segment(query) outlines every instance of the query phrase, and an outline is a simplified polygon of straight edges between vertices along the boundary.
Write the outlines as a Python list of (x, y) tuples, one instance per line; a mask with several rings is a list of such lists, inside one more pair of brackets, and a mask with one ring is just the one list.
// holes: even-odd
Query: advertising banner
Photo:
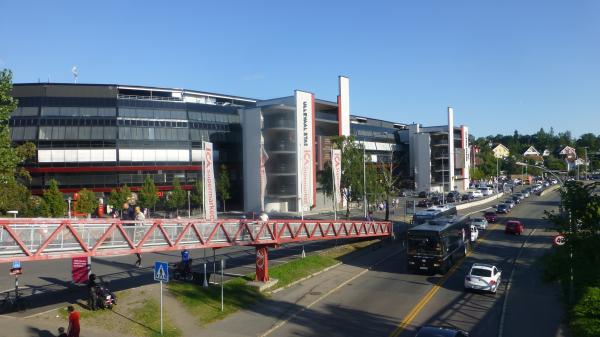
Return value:
[(213, 221), (217, 221), (216, 185), (215, 187), (213, 160), (213, 144), (210, 142), (203, 142), (204, 146), (204, 160), (203, 165), (204, 175), (204, 202), (205, 216), (206, 220)]
[(81, 256), (77, 257), (72, 257), (72, 281), (77, 284), (85, 284), (88, 280), (89, 271), (88, 260), (88, 256)]
[(302, 208), (309, 211), (314, 202), (314, 176), (315, 172), (314, 155), (314, 125), (313, 96), (310, 92), (296, 91), (296, 126), (298, 158), (299, 177), (298, 184)]
[(334, 191), (336, 199), (336, 203), (339, 203), (342, 198), (340, 185), (341, 187), (342, 164), (341, 162), (342, 158), (341, 149), (332, 149), (332, 155), (331, 153), (332, 163)]

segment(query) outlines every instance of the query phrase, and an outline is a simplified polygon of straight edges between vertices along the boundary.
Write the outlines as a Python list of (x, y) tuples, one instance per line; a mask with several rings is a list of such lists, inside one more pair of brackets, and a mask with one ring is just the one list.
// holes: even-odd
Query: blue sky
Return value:
[(35, 82), (39, 81), (72, 82), (71, 66), (78, 65), (81, 83), (114, 83), (174, 87), (219, 92), (258, 98), (270, 98), (290, 95), (294, 89), (309, 90), (321, 99), (335, 100), (337, 93), (337, 75), (349, 75), (351, 82), (351, 113), (407, 123), (418, 122), (427, 125), (445, 124), (446, 106), (454, 106), (458, 124), (466, 124), (475, 136), (514, 132), (529, 133), (553, 126), (556, 132), (570, 130), (575, 136), (588, 132), (600, 133), (600, 2), (539, 0), (467, 1), (192, 1), (188, 2), (144, 1), (0, 1), (0, 31), (3, 37), (0, 47), (0, 68), (12, 68), (15, 82)]

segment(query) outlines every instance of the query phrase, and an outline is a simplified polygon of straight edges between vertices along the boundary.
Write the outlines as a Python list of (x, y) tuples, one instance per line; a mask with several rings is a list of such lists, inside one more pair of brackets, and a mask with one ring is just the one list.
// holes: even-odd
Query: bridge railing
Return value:
[(200, 219), (148, 219), (142, 222), (136, 221), (123, 221), (116, 219), (0, 219), (0, 262), (15, 260), (36, 260), (64, 258), (77, 255), (100, 256), (199, 248), (217, 248), (229, 246), (277, 245), (289, 242), (349, 238), (390, 236), (391, 232), (391, 223), (374, 221), (369, 222), (337, 220), (288, 220), (252, 221), (233, 219), (227, 219), (211, 222)]

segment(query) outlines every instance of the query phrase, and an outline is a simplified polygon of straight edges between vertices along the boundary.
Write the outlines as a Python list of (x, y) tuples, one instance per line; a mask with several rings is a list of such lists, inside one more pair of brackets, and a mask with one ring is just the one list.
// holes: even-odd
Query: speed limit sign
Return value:
[(561, 246), (565, 244), (566, 243), (566, 239), (564, 235), (558, 235), (554, 237), (553, 241), (554, 245)]

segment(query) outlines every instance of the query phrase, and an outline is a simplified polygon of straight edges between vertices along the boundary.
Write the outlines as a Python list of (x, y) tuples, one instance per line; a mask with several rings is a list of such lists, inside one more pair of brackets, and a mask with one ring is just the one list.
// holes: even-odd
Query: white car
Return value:
[(470, 240), (471, 242), (475, 242), (478, 238), (479, 236), (479, 232), (476, 226), (472, 225), (471, 224), (469, 228), (470, 232)]
[(471, 224), (477, 228), (479, 230), (486, 230), (486, 229), (488, 225), (488, 221), (484, 218), (479, 218), (473, 218), (471, 222)]
[(465, 290), (471, 290), (469, 289), (488, 291), (495, 294), (500, 284), (501, 280), (501, 271), (496, 266), (488, 264), (474, 263), (471, 267), (468, 273), (465, 277), (464, 286)]
[(483, 196), (482, 192), (478, 190), (474, 190), (476, 191), (469, 191), (468, 194), (470, 197), (475, 198), (482, 198)]

